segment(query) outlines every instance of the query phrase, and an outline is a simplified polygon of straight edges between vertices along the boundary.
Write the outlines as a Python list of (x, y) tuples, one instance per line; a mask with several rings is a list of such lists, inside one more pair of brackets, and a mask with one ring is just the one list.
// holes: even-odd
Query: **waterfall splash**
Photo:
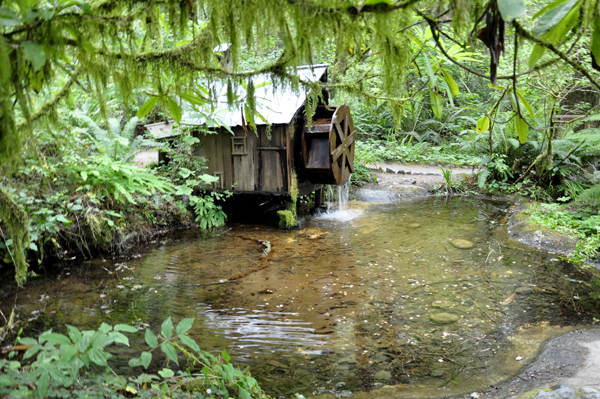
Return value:
[(349, 209), (349, 198), (350, 180), (342, 186), (337, 186), (337, 190), (334, 186), (327, 186), (326, 201), (328, 203), (329, 207), (327, 212), (319, 216), (318, 219), (342, 221), (350, 221), (362, 213), (358, 210), (354, 209)]

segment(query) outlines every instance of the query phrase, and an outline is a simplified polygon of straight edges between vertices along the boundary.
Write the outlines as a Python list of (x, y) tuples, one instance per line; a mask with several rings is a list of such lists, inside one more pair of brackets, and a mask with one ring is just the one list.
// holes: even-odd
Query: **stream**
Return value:
[[(101, 323), (147, 325), (159, 332), (162, 321), (171, 316), (175, 322), (187, 317), (197, 318), (190, 334), (204, 349), (216, 354), (226, 348), (236, 366), (247, 366), (266, 392), (276, 397), (292, 398), (296, 392), (307, 396), (327, 394), (333, 397), (352, 397), (374, 389), (378, 397), (438, 397), (475, 391), (508, 379), (537, 354), (540, 344), (576, 319), (584, 323), (587, 310), (597, 308), (600, 288), (596, 275), (579, 271), (556, 255), (528, 247), (507, 238), (506, 225), (512, 203), (500, 201), (454, 197), (422, 199), (391, 204), (349, 203), (345, 213), (309, 216), (302, 230), (284, 230), (264, 225), (232, 224), (208, 233), (197, 230), (169, 233), (138, 249), (128, 261), (98, 259), (68, 262), (60, 275), (51, 275), (29, 282), (16, 301), (20, 317), (50, 328), (69, 324), (84, 329), (97, 328)], [(117, 368), (127, 372), (127, 355), (139, 353), (143, 336), (132, 341), (132, 350), (115, 352)]]

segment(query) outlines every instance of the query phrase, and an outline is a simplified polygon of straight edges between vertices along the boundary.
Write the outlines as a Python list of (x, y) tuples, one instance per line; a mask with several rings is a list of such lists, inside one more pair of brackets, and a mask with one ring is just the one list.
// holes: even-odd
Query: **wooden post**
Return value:
[(321, 186), (321, 188), (315, 191), (314, 194), (314, 208), (317, 208), (325, 204), (325, 191), (324, 186)]

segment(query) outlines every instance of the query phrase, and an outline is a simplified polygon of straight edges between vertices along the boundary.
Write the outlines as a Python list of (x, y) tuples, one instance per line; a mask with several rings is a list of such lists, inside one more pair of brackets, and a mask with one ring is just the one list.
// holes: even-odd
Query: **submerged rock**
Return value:
[(454, 305), (452, 302), (444, 300), (440, 300), (442, 301), (435, 301), (431, 303), (431, 307), (434, 308), (442, 308), (446, 309), (450, 308)]
[(411, 223), (407, 225), (407, 227), (412, 228), (417, 228), (421, 227), (421, 224), (417, 223)]
[(439, 313), (430, 316), (431, 321), (432, 321), (439, 324), (448, 324), (453, 323), (459, 320), (459, 316), (449, 313)]
[(376, 373), (375, 373), (374, 377), (376, 381), (386, 382), (390, 382), (392, 380), (392, 376), (390, 372), (385, 370), (381, 370)]
[(469, 249), (474, 247), (474, 245), (472, 242), (462, 239), (450, 239), (449, 241), (451, 245), (452, 245), (457, 248), (462, 249)]
[(533, 288), (529, 287), (520, 287), (515, 290), (516, 295), (517, 294), (522, 295), (528, 295), (534, 292)]

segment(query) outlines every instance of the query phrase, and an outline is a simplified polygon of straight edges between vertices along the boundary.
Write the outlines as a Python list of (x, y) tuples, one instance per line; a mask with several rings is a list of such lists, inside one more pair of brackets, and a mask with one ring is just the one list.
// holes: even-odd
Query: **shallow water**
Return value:
[[(192, 231), (167, 235), (141, 249), (139, 256), (124, 262), (95, 260), (81, 265), (75, 264), (59, 276), (29, 285), (19, 296), (18, 308), (23, 316), (38, 317), (51, 326), (69, 324), (84, 328), (96, 328), (101, 323), (147, 323), (158, 331), (163, 320), (172, 315), (175, 322), (188, 316), (197, 318), (191, 334), (204, 349), (218, 353), (225, 347), (237, 365), (248, 365), (264, 389), (275, 396), (293, 397), (294, 391), (309, 395), (328, 392), (340, 397), (382, 385), (397, 385), (402, 397), (431, 397), (478, 390), (506, 378), (521, 368), (513, 354), (530, 359), (551, 324), (564, 320), (564, 312), (581, 313), (596, 305), (590, 299), (599, 285), (553, 255), (526, 247), (507, 238), (505, 225), (510, 203), (461, 198), (435, 199), (389, 204), (350, 203), (347, 218), (325, 215), (308, 218), (304, 230), (287, 231), (260, 225), (232, 225), (208, 234)], [(458, 320), (449, 324), (437, 324), (431, 317), (441, 313), (456, 315)], [(459, 249), (449, 243), (451, 239), (466, 239), (475, 245), (469, 249)], [(269, 241), (273, 249), (265, 256), (265, 246), (258, 240)], [(515, 337), (529, 337), (525, 345)]]

